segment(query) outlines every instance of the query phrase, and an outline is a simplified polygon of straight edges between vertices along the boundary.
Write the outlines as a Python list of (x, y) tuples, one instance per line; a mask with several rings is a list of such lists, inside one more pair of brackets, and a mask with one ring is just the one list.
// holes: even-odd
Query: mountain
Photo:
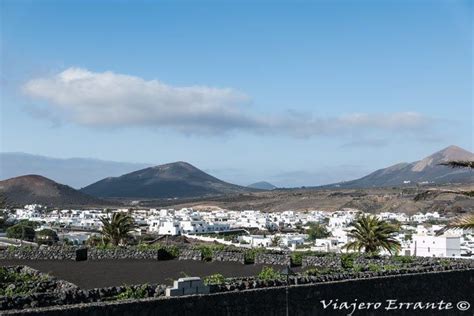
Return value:
[(147, 168), (123, 175), (119, 177), (109, 177), (81, 189), (85, 193), (98, 197), (142, 198), (183, 198), (242, 193), (252, 191), (252, 189), (228, 183), (214, 177), (185, 162), (176, 162)]
[(436, 184), (459, 183), (474, 183), (474, 173), (472, 170), (460, 168), (452, 168), (447, 166), (439, 165), (440, 163), (453, 160), (474, 160), (474, 154), (457, 146), (450, 146), (429, 156), (419, 161), (408, 163), (400, 163), (384, 169), (380, 169), (364, 177), (355, 180), (328, 185), (323, 187), (356, 188), (362, 188), (390, 186), (411, 185), (418, 183), (432, 183)]
[(127, 163), (85, 158), (77, 158), (63, 159), (34, 155), (23, 153), (0, 153), (0, 180), (21, 176), (27, 174), (40, 174), (50, 179), (76, 188), (80, 188), (106, 177), (113, 176), (117, 176), (140, 169), (151, 166), (150, 164), (136, 163)]
[(272, 190), (277, 188), (277, 187), (270, 183), (265, 181), (261, 181), (249, 185), (246, 187), (250, 188), (264, 190)]
[(109, 203), (88, 195), (63, 184), (60, 184), (50, 179), (37, 175), (27, 175), (0, 181), (0, 194), (5, 196), (8, 204), (17, 206), (22, 206), (28, 204), (40, 204), (50, 206), (97, 206), (109, 204)]

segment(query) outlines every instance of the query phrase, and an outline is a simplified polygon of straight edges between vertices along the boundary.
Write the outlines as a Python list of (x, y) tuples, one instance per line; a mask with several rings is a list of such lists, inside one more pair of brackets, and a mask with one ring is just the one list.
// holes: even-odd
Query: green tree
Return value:
[(109, 240), (112, 245), (116, 246), (120, 244), (125, 244), (130, 237), (130, 232), (135, 228), (135, 224), (133, 218), (129, 214), (121, 212), (113, 213), (111, 217), (103, 217), (100, 219), (102, 224), (102, 229), (101, 233), (105, 239)]
[(271, 245), (272, 247), (276, 247), (279, 246), (279, 245), (281, 241), (281, 237), (279, 236), (274, 236), (271, 240)]
[(309, 236), (309, 240), (310, 240), (314, 241), (315, 239), (326, 238), (330, 236), (330, 234), (327, 230), (326, 226), (316, 223), (311, 223), (310, 222), (309, 227), (306, 231)]
[(363, 251), (370, 254), (377, 254), (380, 250), (385, 249), (391, 254), (398, 252), (401, 247), (400, 242), (393, 237), (399, 230), (399, 226), (390, 224), (372, 215), (364, 215), (357, 218), (353, 224), (348, 236), (354, 239), (354, 240), (347, 243), (343, 248), (350, 250), (355, 250), (359, 252)]
[(44, 244), (51, 245), (57, 243), (59, 240), (57, 233), (53, 230), (49, 229), (43, 229), (43, 230), (36, 232), (35, 241), (39, 244)]
[(12, 226), (7, 229), (6, 232), (8, 238), (20, 239), (22, 240), (33, 241), (35, 238), (35, 230), (30, 226), (25, 225), (20, 223)]

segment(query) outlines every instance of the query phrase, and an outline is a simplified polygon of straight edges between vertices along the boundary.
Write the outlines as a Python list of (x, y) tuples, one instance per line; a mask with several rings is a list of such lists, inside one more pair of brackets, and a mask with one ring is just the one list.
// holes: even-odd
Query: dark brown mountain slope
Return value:
[(97, 206), (111, 204), (83, 193), (68, 186), (60, 184), (42, 176), (36, 175), (26, 175), (5, 180), (0, 182), (0, 192), (7, 200), (9, 205), (22, 206), (28, 204), (40, 204), (50, 206)]
[(218, 179), (185, 162), (176, 162), (143, 169), (117, 177), (106, 178), (80, 190), (83, 192), (98, 197), (133, 198), (140, 198), (144, 199), (157, 198), (183, 198), (209, 196), (250, 192), (256, 190), (228, 183)]

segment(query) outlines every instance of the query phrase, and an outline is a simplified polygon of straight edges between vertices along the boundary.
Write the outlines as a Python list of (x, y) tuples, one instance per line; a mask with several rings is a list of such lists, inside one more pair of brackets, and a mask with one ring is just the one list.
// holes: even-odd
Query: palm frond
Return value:
[(474, 214), (471, 214), (459, 217), (458, 217), (454, 219), (447, 225), (442, 229), (437, 232), (437, 235), (440, 235), (450, 230), (455, 230), (474, 229)]

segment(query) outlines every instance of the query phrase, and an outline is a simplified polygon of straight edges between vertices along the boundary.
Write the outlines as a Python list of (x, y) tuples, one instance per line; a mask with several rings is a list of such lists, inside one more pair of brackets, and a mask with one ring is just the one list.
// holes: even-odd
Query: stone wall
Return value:
[(242, 263), (242, 265), (245, 261), (244, 254), (243, 252), (231, 251), (215, 251), (212, 257), (212, 261), (236, 262)]
[[(36, 291), (28, 295), (4, 296), (0, 296), (0, 310), (10, 310), (43, 307), (51, 306), (89, 303), (102, 301), (119, 300), (120, 294), (124, 295), (128, 291), (142, 290), (146, 292), (146, 297), (159, 297), (165, 295), (166, 285), (148, 284), (142, 285), (120, 286), (101, 288), (88, 289), (82, 290), (78, 288), (61, 286), (64, 281), (50, 281), (52, 287), (55, 289), (49, 292), (44, 288)], [(56, 290), (59, 286), (62, 290)]]
[(289, 254), (285, 253), (257, 253), (255, 256), (255, 264), (259, 264), (278, 265), (290, 265), (291, 263), (291, 258)]
[(37, 247), (26, 246), (24, 247), (11, 247), (4, 249), (0, 250), (0, 259), (11, 260), (17, 259), (32, 260), (75, 260), (76, 256), (75, 252), (77, 248), (73, 247), (65, 247), (57, 246), (45, 247), (47, 246)]
[(340, 258), (339, 256), (335, 257), (330, 257), (310, 256), (306, 256), (302, 258), (302, 266), (305, 267), (311, 266), (312, 267), (322, 267), (334, 269), (339, 269), (342, 267)]
[(128, 259), (151, 260), (157, 260), (158, 254), (158, 250), (153, 249), (141, 250), (137, 248), (129, 247), (117, 247), (119, 248), (111, 249), (88, 248), (88, 260), (111, 260)]
[[(447, 264), (460, 263), (464, 264), (469, 263), (474, 264), (474, 260), (458, 258), (447, 258), (425, 257), (385, 257), (373, 258), (361, 256), (355, 256), (353, 264), (365, 268), (370, 265), (388, 266), (386, 265), (395, 266), (400, 266), (402, 265), (412, 267), (422, 267)], [(306, 256), (302, 258), (302, 267), (314, 267), (318, 268), (341, 269), (342, 267), (341, 257), (345, 255), (337, 254), (329, 256)]]
[[(93, 247), (87, 248), (87, 260), (115, 260), (126, 259), (149, 260), (162, 260), (173, 259), (176, 255), (181, 260), (203, 260), (203, 256), (201, 250), (192, 248), (189, 246), (180, 246), (178, 250), (176, 246), (175, 253), (171, 254), (165, 249), (143, 249), (139, 247), (119, 247), (110, 249), (96, 248)], [(27, 246), (23, 247), (11, 247), (0, 250), (0, 259), (11, 260), (19, 259), (28, 260), (76, 260), (76, 250), (81, 249), (80, 247), (68, 246), (48, 246), (34, 247)], [(310, 254), (301, 253), (302, 257), (301, 263), (303, 267), (322, 267), (336, 270), (341, 268), (341, 258), (345, 254), (334, 254), (317, 256)], [(291, 253), (287, 252), (256, 252), (254, 262), (255, 264), (278, 265), (287, 265), (291, 264)], [(229, 249), (212, 251), (212, 261), (224, 261), (245, 263), (245, 256), (244, 251)], [(355, 256), (353, 263), (362, 267), (365, 267), (371, 264), (384, 265), (400, 265), (399, 257), (391, 257), (369, 258), (362, 256)], [(412, 262), (408, 265), (429, 265), (441, 261), (455, 262), (460, 260), (464, 261), (467, 259), (442, 258), (420, 257), (406, 257), (406, 260)], [(160, 252), (163, 252), (162, 256), (158, 256)]]
[[(472, 288), (474, 287), (474, 270), (463, 271), (436, 272), (340, 281), (332, 281), (321, 283), (293, 286), (288, 287), (288, 301), (286, 297), (286, 288), (282, 286), (267, 288), (259, 288), (243, 291), (234, 291), (205, 295), (165, 298), (154, 298), (132, 301), (96, 303), (5, 312), (5, 315), (53, 316), (66, 314), (72, 316), (103, 316), (154, 315), (158, 313), (164, 315), (218, 315), (239, 316), (247, 315), (272, 316), (285, 315), (287, 307), (289, 315), (345, 315), (351, 313), (350, 309), (340, 309), (324, 308), (321, 300), (328, 304), (331, 300), (340, 302), (357, 303), (373, 303), (380, 302), (382, 306), (377, 309), (358, 311), (353, 315), (432, 315), (472, 315), (472, 306), (469, 312), (462, 312), (456, 308), (456, 304), (461, 301), (474, 303)], [(385, 310), (389, 305), (390, 299), (400, 302), (414, 302), (435, 303), (441, 300), (454, 305), (451, 309), (442, 311), (403, 309)]]
[(191, 260), (200, 261), (203, 259), (202, 257), (202, 253), (200, 250), (186, 249), (185, 249), (180, 251), (179, 258), (177, 259), (182, 260)]

